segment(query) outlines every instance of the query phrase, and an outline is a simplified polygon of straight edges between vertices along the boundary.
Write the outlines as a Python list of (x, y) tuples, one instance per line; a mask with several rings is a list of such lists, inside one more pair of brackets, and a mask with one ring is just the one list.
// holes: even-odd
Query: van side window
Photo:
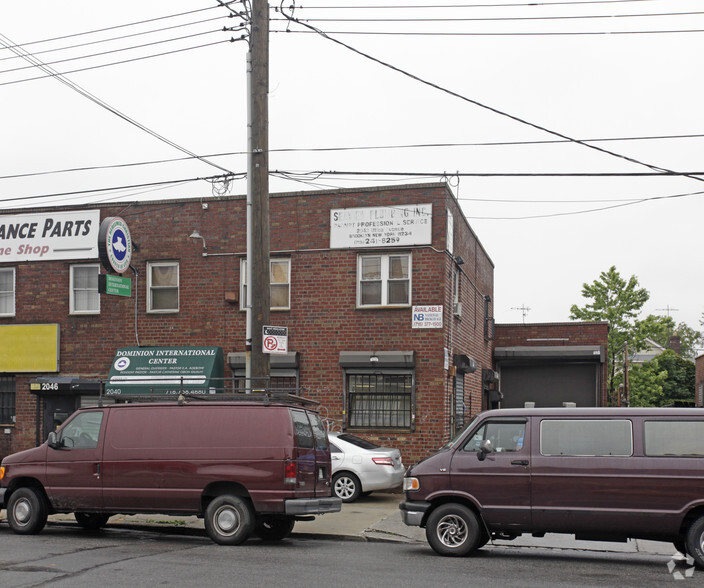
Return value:
[(541, 421), (540, 432), (540, 451), (542, 455), (591, 456), (631, 456), (633, 451), (632, 421), (623, 419), (605, 420), (546, 420)]
[(290, 411), (293, 420), (298, 446), (302, 448), (314, 448), (314, 441), (313, 432), (307, 416), (305, 412), (294, 410)]
[(650, 456), (704, 456), (704, 445), (702, 441), (704, 437), (704, 422), (698, 421), (645, 421), (644, 428), (645, 455)]
[(462, 451), (474, 452), (478, 452), (482, 441), (490, 440), (493, 451), (502, 452), (509, 452), (522, 451), (524, 444), (524, 439), (526, 422), (507, 422), (491, 421), (486, 423), (476, 431), (470, 438), (464, 447)]
[(100, 431), (103, 415), (103, 411), (81, 412), (63, 428), (61, 434), (61, 440), (65, 448), (70, 449), (93, 449), (97, 448)]

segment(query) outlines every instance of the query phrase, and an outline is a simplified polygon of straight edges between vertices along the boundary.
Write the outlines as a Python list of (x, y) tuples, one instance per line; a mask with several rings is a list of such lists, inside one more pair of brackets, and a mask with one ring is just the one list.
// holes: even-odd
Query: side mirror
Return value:
[(490, 440), (486, 439), (486, 440), (481, 441), (478, 454), (477, 452), (477, 457), (479, 461), (484, 461), (488, 453), (490, 453), (494, 451), (492, 444)]
[(56, 449), (60, 446), (59, 445), (57, 441), (57, 437), (56, 433), (52, 431), (48, 435), (47, 441), (49, 447)]

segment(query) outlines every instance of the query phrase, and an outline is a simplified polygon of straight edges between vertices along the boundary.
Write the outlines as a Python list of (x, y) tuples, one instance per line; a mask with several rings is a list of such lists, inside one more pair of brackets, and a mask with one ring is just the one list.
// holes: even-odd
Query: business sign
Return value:
[(288, 352), (288, 327), (263, 326), (263, 333), (262, 352), (272, 354), (284, 354)]
[(413, 306), (412, 309), (413, 320), (412, 324), (412, 328), (443, 328), (443, 305), (439, 306)]
[(140, 395), (212, 394), (223, 390), (223, 353), (221, 347), (129, 347), (118, 349), (112, 364), (105, 389), (105, 394), (113, 396)]
[(107, 294), (127, 297), (131, 297), (131, 279), (126, 277), (118, 276), (107, 274), (100, 274), (98, 277), (98, 292)]
[(335, 209), (330, 210), (330, 249), (349, 248), (427, 245), (432, 244), (432, 204), (408, 205), (400, 205), (394, 206), (370, 207)]
[(24, 324), (22, 325), (0, 325), (0, 373), (55, 372), (59, 372), (60, 329), (58, 324)]
[(74, 259), (89, 259), (98, 257), (98, 235), (100, 219), (100, 210), (85, 210), (48, 213), (38, 213), (0, 216), (0, 262), (48, 261)]
[(109, 217), (104, 219), (100, 226), (98, 238), (99, 255), (102, 263), (106, 270), (121, 273), (125, 272), (130, 266), (132, 250), (132, 245), (130, 231), (125, 221), (119, 217)]

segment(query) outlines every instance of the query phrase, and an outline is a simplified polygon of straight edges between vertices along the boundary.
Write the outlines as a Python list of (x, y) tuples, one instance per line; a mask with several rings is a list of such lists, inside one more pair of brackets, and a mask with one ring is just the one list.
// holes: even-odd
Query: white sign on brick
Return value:
[(439, 306), (412, 306), (412, 313), (413, 319), (412, 328), (443, 328), (443, 305)]

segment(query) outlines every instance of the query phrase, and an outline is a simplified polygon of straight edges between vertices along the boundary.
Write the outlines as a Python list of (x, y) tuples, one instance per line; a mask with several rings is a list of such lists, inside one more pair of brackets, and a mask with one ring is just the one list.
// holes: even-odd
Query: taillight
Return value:
[(376, 465), (387, 465), (392, 466), (394, 465), (393, 460), (392, 458), (388, 457), (373, 457), (372, 460)]
[(297, 480), (297, 465), (295, 461), (290, 460), (286, 460), (284, 466), (284, 484), (296, 484)]
[(0, 467), (0, 479), (1, 481), (4, 477), (5, 471), (5, 467)]

